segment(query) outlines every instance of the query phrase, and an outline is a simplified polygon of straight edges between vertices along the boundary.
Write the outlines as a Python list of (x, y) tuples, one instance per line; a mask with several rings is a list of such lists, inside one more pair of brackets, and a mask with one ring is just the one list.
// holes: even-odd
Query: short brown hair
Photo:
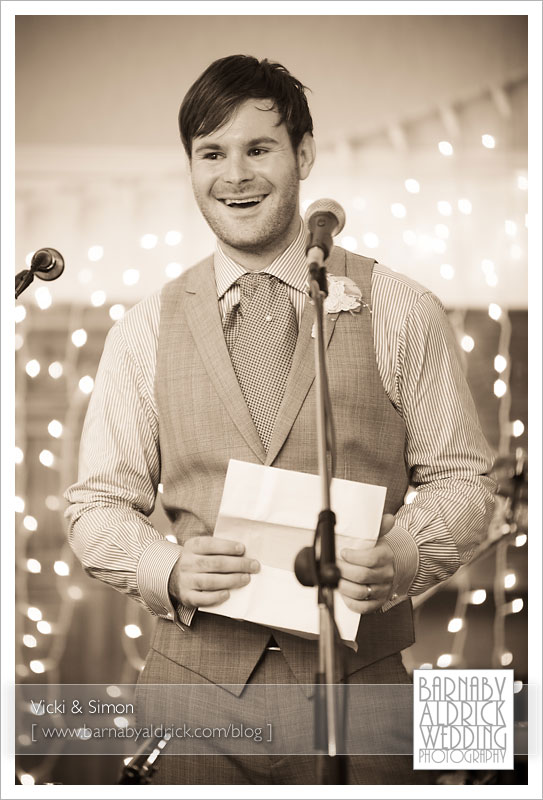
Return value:
[(295, 152), (305, 133), (313, 133), (313, 124), (305, 93), (306, 87), (299, 81), (281, 64), (245, 55), (233, 55), (215, 61), (208, 67), (189, 89), (183, 100), (179, 113), (179, 126), (182, 142), (190, 160), (192, 149), (192, 142), (194, 138), (210, 134), (228, 121), (243, 102), (253, 98), (273, 100), (273, 108), (280, 114), (280, 124), (285, 122), (292, 146)]

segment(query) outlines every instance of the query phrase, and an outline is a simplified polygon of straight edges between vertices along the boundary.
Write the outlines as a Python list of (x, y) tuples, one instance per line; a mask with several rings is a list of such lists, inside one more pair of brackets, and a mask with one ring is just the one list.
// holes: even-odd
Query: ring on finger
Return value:
[(366, 585), (367, 593), (365, 598), (363, 599), (366, 601), (367, 601), (371, 600), (372, 594), (372, 586), (370, 585)]

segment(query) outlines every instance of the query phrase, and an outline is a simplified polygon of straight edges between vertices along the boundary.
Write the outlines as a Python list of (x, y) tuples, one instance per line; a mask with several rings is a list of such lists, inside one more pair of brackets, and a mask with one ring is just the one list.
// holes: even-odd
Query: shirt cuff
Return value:
[(175, 620), (176, 612), (168, 592), (168, 584), (171, 572), (182, 551), (180, 546), (165, 539), (161, 539), (154, 542), (145, 549), (138, 563), (136, 578), (139, 591), (143, 600), (153, 613), (160, 617)]
[(185, 630), (184, 626), (190, 626), (195, 613), (197, 609), (192, 607), (187, 607), (180, 603), (177, 606), (177, 615), (176, 622), (178, 626), (183, 630)]
[(394, 576), (390, 600), (395, 601), (402, 596), (406, 596), (418, 569), (419, 561), (419, 555), (418, 548), (414, 540), (405, 529), (395, 525), (383, 538), (392, 549), (394, 557)]

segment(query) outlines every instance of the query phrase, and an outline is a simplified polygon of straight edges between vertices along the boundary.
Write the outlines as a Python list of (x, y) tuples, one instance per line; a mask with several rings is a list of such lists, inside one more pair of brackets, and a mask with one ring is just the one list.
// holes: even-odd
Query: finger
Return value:
[(250, 575), (245, 573), (218, 574), (212, 573), (197, 573), (192, 577), (191, 588), (198, 591), (219, 591), (229, 589), (238, 588), (247, 585), (251, 579)]
[(195, 608), (211, 606), (225, 601), (229, 597), (230, 593), (226, 590), (220, 591), (210, 591), (208, 592), (192, 591), (187, 592), (186, 599), (182, 601), (185, 605)]
[(186, 572), (203, 573), (256, 573), (260, 568), (260, 563), (256, 560), (238, 556), (210, 555), (197, 556), (184, 560), (181, 565), (182, 570)]
[(346, 580), (360, 584), (379, 584), (387, 580), (392, 577), (392, 571), (389, 576), (385, 570), (379, 569), (377, 570), (350, 564), (346, 562), (338, 562), (341, 577)]
[(245, 552), (245, 548), (242, 543), (231, 540), (222, 539), (218, 537), (210, 536), (196, 536), (190, 538), (184, 546), (185, 549), (196, 554), (205, 555), (219, 554), (226, 555), (241, 555)]
[(378, 544), (373, 547), (343, 548), (340, 554), (345, 561), (362, 567), (373, 569), (380, 568), (388, 563), (393, 563), (393, 555), (391, 550), (387, 544)]
[(385, 600), (358, 601), (342, 595), (344, 601), (348, 608), (357, 613), (364, 615), (377, 611), (383, 604)]
[(378, 585), (371, 584), (371, 593), (368, 589), (368, 585), (353, 582), (343, 579), (339, 581), (338, 588), (341, 594), (345, 597), (358, 601), (367, 601), (369, 595), (372, 600), (379, 599)]

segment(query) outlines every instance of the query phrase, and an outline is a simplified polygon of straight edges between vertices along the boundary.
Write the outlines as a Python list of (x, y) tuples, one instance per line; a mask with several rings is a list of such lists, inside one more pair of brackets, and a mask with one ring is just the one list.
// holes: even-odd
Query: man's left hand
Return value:
[[(391, 597), (394, 574), (394, 557), (392, 549), (383, 539), (379, 538), (375, 546), (365, 546), (358, 548), (346, 548), (341, 551), (338, 565), (341, 575), (338, 587), (347, 606), (354, 611), (361, 614), (367, 614), (378, 610)], [(385, 514), (383, 518), (379, 535), (381, 537), (392, 528), (394, 519), (393, 515)]]

